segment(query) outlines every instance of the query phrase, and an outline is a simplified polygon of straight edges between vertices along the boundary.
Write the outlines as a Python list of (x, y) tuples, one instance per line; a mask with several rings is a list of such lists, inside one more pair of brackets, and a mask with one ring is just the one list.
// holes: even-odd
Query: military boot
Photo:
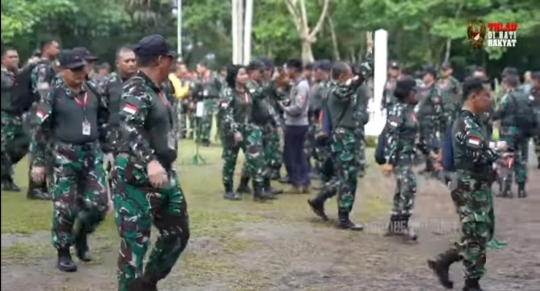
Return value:
[(253, 200), (257, 202), (263, 202), (274, 199), (273, 195), (271, 193), (267, 192), (264, 191), (264, 189), (263, 185), (254, 185)]
[(253, 192), (251, 188), (250, 190), (249, 183), (250, 178), (248, 177), (241, 177), (240, 183), (236, 191), (237, 193), (242, 194), (246, 194), (250, 195), (254, 193)]
[(281, 178), (280, 173), (280, 169), (278, 168), (279, 169), (274, 169), (272, 170), (271, 179), (272, 180), (276, 181), (280, 179)]
[(157, 281), (150, 279), (149, 279), (147, 275), (143, 275), (141, 278), (140, 283), (141, 289), (139, 290), (144, 291), (158, 291), (157, 286)]
[(449, 269), (451, 265), (455, 262), (457, 262), (461, 259), (457, 251), (452, 249), (438, 256), (437, 260), (428, 260), (427, 263), (429, 267), (434, 273), (438, 279), (440, 284), (445, 288), (452, 289), (454, 283), (450, 280), (449, 275)]
[(92, 259), (90, 255), (89, 255), (88, 236), (88, 231), (85, 223), (80, 223), (79, 227), (75, 230), (75, 244), (76, 254), (77, 256), (81, 261), (88, 262), (92, 261)]
[(34, 200), (51, 200), (52, 198), (48, 192), (47, 186), (46, 182), (40, 185), (31, 179), (29, 181), (29, 186), (27, 192), (27, 199)]
[(236, 201), (241, 200), (241, 194), (233, 191), (233, 186), (231, 185), (225, 185), (225, 192), (223, 196), (224, 199)]
[(265, 185), (264, 187), (266, 192), (268, 192), (273, 196), (278, 195), (283, 193), (283, 190), (274, 188), (271, 186), (271, 182), (270, 178), (265, 178)]
[(70, 252), (69, 248), (63, 248), (58, 250), (58, 255), (57, 268), (62, 271), (65, 272), (76, 272), (77, 270), (77, 266), (73, 261)]
[(466, 279), (465, 281), (465, 285), (462, 290), (465, 291), (483, 291), (485, 290), (480, 287), (479, 280), (477, 279)]
[(405, 237), (407, 239), (411, 241), (416, 241), (418, 237), (416, 231), (415, 232), (414, 228), (410, 227), (409, 224), (410, 215), (402, 215), (400, 219), (404, 222), (403, 223), (402, 233)]
[(505, 181), (503, 190), (498, 196), (498, 197), (507, 198), (513, 198), (513, 194), (511, 190), (511, 183), (506, 182)]
[(518, 186), (518, 197), (521, 198), (526, 198), (528, 195), (525, 189), (525, 183), (519, 183)]
[(403, 232), (403, 226), (404, 222), (402, 221), (400, 216), (396, 214), (394, 214), (390, 216), (390, 221), (388, 225), (387, 231), (385, 235), (386, 236), (398, 236), (402, 234)]
[(3, 179), (1, 185), (1, 190), (4, 191), (16, 192), (20, 192), (21, 190), (14, 182), (12, 178), (8, 176)]
[(349, 212), (345, 210), (339, 210), (338, 215), (338, 221), (336, 225), (337, 228), (341, 229), (345, 229), (355, 231), (363, 231), (364, 227), (362, 225), (358, 225), (351, 221), (349, 217)]

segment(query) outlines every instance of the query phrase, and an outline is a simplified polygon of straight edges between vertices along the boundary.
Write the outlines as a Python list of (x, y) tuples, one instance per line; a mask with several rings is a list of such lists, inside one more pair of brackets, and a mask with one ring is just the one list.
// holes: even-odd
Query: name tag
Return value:
[(205, 90), (203, 90), (203, 96), (208, 96), (208, 92), (205, 88)]
[(84, 121), (82, 124), (82, 134), (86, 136), (90, 136), (91, 132), (91, 126), (89, 122), (88, 121)]

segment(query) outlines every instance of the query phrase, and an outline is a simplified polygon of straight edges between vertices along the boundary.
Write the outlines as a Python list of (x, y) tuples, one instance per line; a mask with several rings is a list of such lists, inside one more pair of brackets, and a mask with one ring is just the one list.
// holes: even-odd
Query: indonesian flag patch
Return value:
[(479, 138), (471, 137), (468, 139), (468, 143), (475, 146), (479, 146), (481, 144), (481, 140)]
[(45, 112), (41, 110), (37, 110), (36, 115), (39, 119), (41, 123), (42, 122), (49, 116)]
[(219, 105), (220, 105), (221, 108), (226, 109), (228, 107), (228, 103), (230, 103), (226, 100), (222, 100), (224, 101), (221, 101)]
[(393, 120), (391, 122), (390, 120), (390, 125), (393, 127), (397, 127), (398, 126), (398, 122)]
[(137, 112), (138, 108), (130, 104), (126, 104), (124, 108), (123, 107), (123, 111), (132, 115), (133, 115)]

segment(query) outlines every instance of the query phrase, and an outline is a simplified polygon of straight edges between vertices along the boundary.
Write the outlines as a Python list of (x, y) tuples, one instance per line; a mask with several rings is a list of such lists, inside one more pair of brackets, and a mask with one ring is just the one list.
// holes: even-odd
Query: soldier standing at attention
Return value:
[(460, 86), (459, 82), (452, 76), (453, 72), (453, 68), (451, 64), (447, 62), (442, 65), (442, 71), (441, 78), (438, 79), (435, 86), (441, 94), (443, 111), (444, 113), (445, 119), (444, 123), (441, 123), (441, 128), (438, 130), (443, 137), (446, 132), (448, 127), (452, 126), (453, 121), (456, 119), (459, 114), (461, 106), (461, 97)]
[[(423, 73), (423, 82), (424, 86), (419, 94), (419, 100), (417, 116), (420, 123), (421, 138), (425, 141), (429, 150), (437, 153), (439, 146), (439, 141), (437, 134), (441, 128), (441, 124), (446, 124), (442, 101), (440, 91), (435, 87), (436, 71), (433, 67), (427, 67)], [(436, 170), (432, 159), (426, 159), (426, 167), (424, 172), (431, 174), (431, 177), (438, 178), (438, 170)], [(444, 132), (440, 134), (444, 137)]]
[(528, 106), (523, 100), (527, 101), (530, 95), (526, 94), (518, 89), (519, 83), (519, 75), (512, 73), (504, 75), (502, 84), (504, 89), (504, 94), (494, 115), (494, 120), (500, 120), (500, 139), (506, 142), (511, 149), (513, 149), (515, 155), (513, 164), (509, 170), (507, 176), (504, 180), (503, 192), (499, 194), (502, 197), (512, 198), (513, 196), (511, 189), (512, 185), (512, 181), (515, 175), (515, 181), (518, 187), (518, 197), (523, 198), (527, 197), (526, 187), (527, 177), (527, 163), (529, 138), (524, 136), (524, 128), (520, 128), (517, 116), (520, 106)]
[[(121, 139), (112, 175), (113, 179), (113, 198), (116, 222), (121, 240), (118, 262), (118, 291), (156, 291), (158, 282), (168, 275), (186, 246), (190, 236), (188, 221), (187, 203), (183, 194), (174, 165), (177, 155), (177, 143), (174, 130), (174, 113), (160, 86), (167, 80), (175, 53), (171, 51), (164, 38), (159, 35), (151, 35), (140, 40), (134, 49), (139, 70), (137, 74), (124, 83), (122, 99), (121, 122)], [(143, 262), (149, 244), (152, 224), (159, 230), (160, 233), (143, 271)]]
[(388, 73), (388, 78), (385, 85), (383, 92), (383, 96), (381, 104), (381, 110), (386, 110), (386, 114), (388, 115), (390, 107), (396, 102), (395, 98), (393, 94), (396, 84), (397, 80), (400, 75), (400, 68), (398, 62), (392, 61), (389, 68)]
[(201, 142), (201, 145), (206, 146), (210, 146), (210, 135), (213, 123), (213, 116), (216, 111), (216, 104), (218, 100), (221, 89), (221, 84), (218, 78), (211, 73), (207, 66), (207, 62), (203, 61), (197, 65), (197, 70), (199, 74), (197, 87), (198, 101), (204, 102), (204, 114), (202, 118), (199, 118), (199, 123), (197, 129), (197, 140)]
[(254, 108), (258, 105), (248, 90), (247, 85), (249, 81), (249, 76), (244, 66), (232, 65), (228, 68), (226, 79), (227, 87), (222, 92), (219, 105), (220, 115), (222, 122), (221, 135), (223, 150), (222, 157), (224, 161), (223, 165), (222, 176), (223, 183), (225, 190), (224, 198), (231, 200), (241, 200), (240, 193), (233, 193), (233, 176), (239, 150), (242, 149), (246, 158), (246, 165), (251, 177), (254, 190), (253, 199), (260, 202), (273, 198), (273, 195), (269, 192), (264, 191), (264, 184), (265, 180), (264, 171), (266, 167), (263, 154), (263, 140), (261, 128), (255, 124), (254, 117)]
[[(75, 243), (77, 257), (84, 261), (91, 261), (88, 251), (87, 234), (92, 233), (105, 216), (108, 202), (103, 165), (103, 154), (99, 144), (105, 140), (107, 132), (108, 109), (101, 98), (89, 89), (85, 81), (85, 65), (82, 59), (71, 51), (62, 51), (59, 60), (61, 70), (62, 82), (52, 89), (38, 106), (36, 116), (39, 125), (34, 136), (32, 150), (34, 158), (32, 164), (32, 175), (37, 182), (43, 182), (46, 171), (48, 144), (51, 144), (55, 160), (54, 169), (53, 199), (54, 203), (52, 238), (53, 245), (58, 251), (58, 269), (65, 272), (73, 272), (78, 269), (72, 260), (69, 248)], [(76, 221), (78, 226), (73, 230)]]
[(16, 49), (6, 49), (2, 54), (1, 81), (1, 163), (2, 167), (1, 172), (1, 187), (2, 191), (8, 191), (19, 192), (20, 188), (15, 183), (13, 177), (13, 167), (19, 161), (26, 154), (21, 152), (22, 156), (15, 159), (8, 149), (18, 135), (24, 134), (22, 124), (22, 112), (19, 112), (12, 103), (13, 97), (13, 87), (15, 80), (15, 75), (17, 72), (19, 64), (19, 57)]
[[(59, 51), (59, 45), (57, 41), (53, 40), (47, 40), (42, 43), (41, 50), (42, 54), (40, 59), (32, 70), (32, 84), (33, 92), (39, 95), (42, 101), (47, 96), (51, 89), (56, 78), (55, 66), (54, 65), (55, 59)], [(42, 183), (38, 183), (32, 179), (30, 168), (29, 171), (29, 178), (27, 196), (28, 199), (35, 199), (50, 200), (51, 196), (48, 191), (47, 182), (52, 174), (52, 172), (48, 171), (47, 176), (48, 179), (44, 179)], [(51, 155), (47, 155), (48, 159), (46, 165), (51, 165)], [(30, 155), (29, 166), (33, 165), (32, 164), (33, 157)], [(30, 131), (34, 131), (33, 127)], [(35, 112), (33, 109), (31, 112)]]
[[(445, 288), (452, 289), (454, 284), (449, 278), (449, 268), (452, 263), (462, 260), (465, 267), (465, 285), (462, 291), (483, 291), (478, 282), (485, 273), (486, 251), (486, 243), (492, 238), (489, 230), (493, 228), (494, 221), (492, 205), (492, 164), (500, 158), (500, 154), (491, 147), (485, 126), (481, 122), (480, 114), (489, 110), (492, 102), (490, 91), (483, 78), (469, 77), (463, 84), (464, 104), (459, 117), (453, 127), (453, 139), (454, 165), (456, 169), (456, 175), (450, 183), (451, 196), (461, 221), (462, 238), (453, 247), (438, 256), (437, 260), (429, 260), (428, 264)], [(502, 142), (497, 145), (499, 150), (506, 151), (506, 143)], [(511, 158), (512, 154), (508, 153), (502, 155), (503, 158)]]

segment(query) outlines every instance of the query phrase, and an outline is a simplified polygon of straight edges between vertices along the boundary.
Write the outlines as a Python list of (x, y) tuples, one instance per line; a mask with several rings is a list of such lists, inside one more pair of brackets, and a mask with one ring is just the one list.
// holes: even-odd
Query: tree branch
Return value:
[(329, 0), (324, 0), (323, 8), (318, 21), (316, 25), (311, 31), (309, 35), (309, 38), (314, 38), (321, 28), (327, 15), (328, 11), (329, 4)]
[(299, 34), (302, 34), (302, 29), (301, 17), (300, 17), (296, 8), (296, 0), (285, 0), (285, 1), (287, 8), (291, 15), (293, 19), (293, 22), (295, 25)]
[(305, 0), (300, 0), (300, 5), (301, 17), (303, 25), (302, 37), (305, 38), (307, 39), (305, 40), (309, 40), (309, 31), (310, 33), (309, 24), (309, 20), (308, 22), (306, 7)]

